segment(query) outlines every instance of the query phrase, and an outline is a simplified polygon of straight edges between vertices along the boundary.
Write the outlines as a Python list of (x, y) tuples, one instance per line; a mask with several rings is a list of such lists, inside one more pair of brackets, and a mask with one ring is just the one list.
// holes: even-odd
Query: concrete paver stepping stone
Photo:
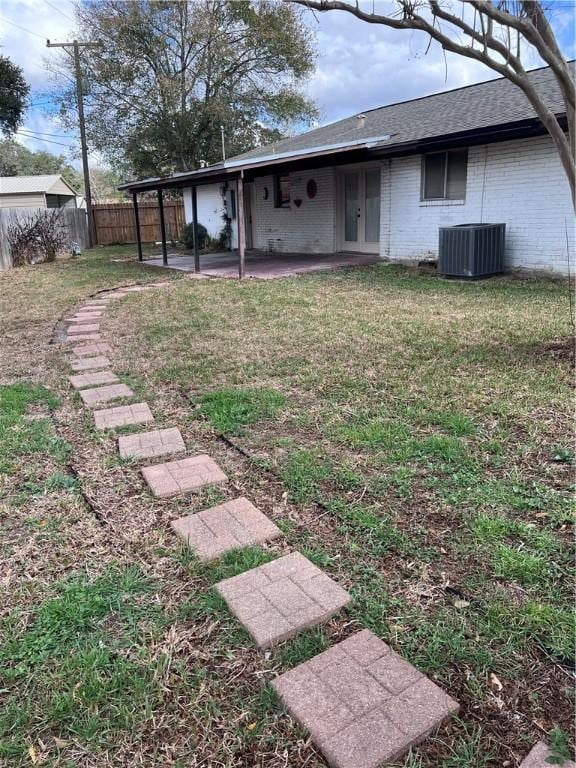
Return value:
[(103, 312), (80, 312), (67, 318), (66, 317), (67, 322), (74, 323), (89, 323), (93, 321), (97, 321), (103, 316)]
[(185, 445), (180, 432), (178, 428), (167, 428), (147, 432), (122, 436), (118, 437), (118, 446), (121, 458), (150, 458), (185, 451)]
[(100, 329), (99, 323), (87, 323), (85, 324), (75, 324), (68, 327), (67, 331), (68, 335), (74, 335), (76, 334), (98, 332)]
[(101, 341), (102, 337), (100, 333), (80, 333), (73, 335), (69, 335), (63, 340), (70, 342), (88, 341), (93, 342), (97, 342)]
[(300, 631), (327, 620), (350, 602), (350, 594), (299, 552), (295, 552), (219, 583), (215, 587), (226, 601), (230, 610), (240, 621), (260, 648), (268, 647), (294, 636)]
[(99, 410), (94, 412), (95, 425), (97, 429), (110, 429), (125, 426), (145, 423), (155, 420), (147, 403), (142, 402), (140, 403), (111, 407), (113, 408)]
[[(551, 763), (547, 761), (547, 760), (552, 754), (547, 744), (543, 741), (539, 741), (530, 752), (520, 765), (520, 768), (550, 768)], [(576, 763), (572, 761), (566, 761), (561, 764), (562, 768), (576, 768)]]
[(125, 384), (114, 384), (110, 385), (81, 390), (79, 394), (86, 406), (91, 407), (116, 399), (124, 397), (132, 397), (135, 393)]
[(82, 389), (99, 385), (115, 383), (119, 381), (118, 377), (111, 371), (98, 371), (69, 377), (69, 381), (74, 389)]
[(259, 544), (279, 537), (283, 534), (278, 527), (246, 498), (240, 497), (221, 505), (171, 521), (171, 527), (191, 548), (200, 561), (206, 562), (217, 558), (229, 551), (251, 545)]
[(420, 742), (447, 718), (459, 710), (458, 703), (401, 657), (369, 630), (363, 630), (278, 677), (272, 685), (291, 715), (309, 731), (314, 742), (324, 755), (332, 768), (374, 768), (399, 759), (414, 745)]
[(209, 484), (219, 484), (227, 481), (227, 477), (213, 460), (207, 454), (201, 454), (183, 459), (143, 468), (142, 473), (153, 495), (160, 498), (167, 497), (182, 493), (193, 492)]
[(110, 362), (108, 358), (104, 356), (97, 356), (93, 357), (86, 357), (72, 360), (70, 364), (73, 371), (83, 371), (98, 368), (105, 368), (110, 366)]
[(72, 349), (72, 352), (79, 357), (99, 355), (104, 354), (111, 351), (110, 345), (106, 343), (98, 343), (96, 344), (88, 344), (79, 346)]

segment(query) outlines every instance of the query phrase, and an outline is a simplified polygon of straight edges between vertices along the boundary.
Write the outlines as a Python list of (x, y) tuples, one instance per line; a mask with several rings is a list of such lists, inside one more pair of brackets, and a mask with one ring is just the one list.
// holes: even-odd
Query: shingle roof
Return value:
[[(278, 153), (318, 148), (331, 144), (375, 137), (389, 136), (386, 146), (438, 136), (442, 136), (535, 118), (536, 114), (523, 92), (506, 77), (488, 81), (367, 111), (361, 128), (357, 114), (339, 121), (278, 142), (257, 148), (229, 159), (229, 161), (256, 159)], [(535, 87), (556, 114), (565, 113), (565, 108), (558, 82), (547, 66), (528, 73)], [(574, 62), (571, 63), (574, 77)]]
[[(56, 184), (62, 180), (60, 175), (57, 174), (53, 175), (17, 176), (5, 177), (0, 177), (0, 194), (48, 193), (52, 188)], [(72, 189), (70, 194), (76, 194)]]

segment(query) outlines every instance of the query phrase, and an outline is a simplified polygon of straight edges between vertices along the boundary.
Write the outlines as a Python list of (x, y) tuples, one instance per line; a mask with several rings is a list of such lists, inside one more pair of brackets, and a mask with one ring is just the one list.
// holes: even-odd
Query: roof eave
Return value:
[[(374, 146), (370, 140), (363, 145), (327, 150), (309, 151), (289, 157), (268, 158), (260, 161), (256, 158), (243, 164), (236, 164), (232, 167), (207, 168), (165, 177), (152, 178), (122, 184), (117, 189), (130, 192), (138, 192), (169, 188), (178, 188), (191, 186), (195, 181), (199, 183), (218, 183), (235, 178), (243, 171), (249, 172), (251, 176), (256, 176), (259, 169), (280, 166), (287, 169), (290, 165), (307, 164), (321, 157), (332, 157), (338, 163), (345, 164), (347, 158), (351, 158), (353, 162), (357, 162), (359, 153), (365, 154), (367, 159), (419, 154), (425, 151), (440, 150), (444, 148), (495, 142), (517, 139), (546, 134), (546, 130), (539, 118), (531, 118), (514, 122), (508, 122), (460, 132), (438, 135), (395, 144), (381, 144)], [(556, 115), (564, 128), (566, 121), (565, 112)]]

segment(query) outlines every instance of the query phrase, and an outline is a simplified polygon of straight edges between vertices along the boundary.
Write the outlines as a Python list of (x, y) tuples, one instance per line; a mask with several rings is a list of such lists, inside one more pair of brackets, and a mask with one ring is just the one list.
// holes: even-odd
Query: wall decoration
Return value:
[(269, 196), (269, 192), (267, 187), (264, 187), (263, 190), (263, 199), (266, 200), (267, 200)]
[(295, 206), (299, 208), (301, 206), (302, 202), (302, 200), (300, 199), (295, 199), (294, 202)]
[(309, 199), (313, 199), (317, 193), (317, 184), (314, 179), (310, 179), (307, 183), (306, 188), (307, 195)]

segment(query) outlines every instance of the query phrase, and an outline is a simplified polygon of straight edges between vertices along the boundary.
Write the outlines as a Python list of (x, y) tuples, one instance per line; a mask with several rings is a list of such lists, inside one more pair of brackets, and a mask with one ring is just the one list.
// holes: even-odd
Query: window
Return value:
[(276, 175), (274, 178), (274, 207), (279, 208), (290, 208), (290, 179), (289, 175)]
[(421, 196), (422, 200), (465, 200), (467, 170), (468, 150), (459, 150), (425, 155), (422, 159), (422, 173)]

